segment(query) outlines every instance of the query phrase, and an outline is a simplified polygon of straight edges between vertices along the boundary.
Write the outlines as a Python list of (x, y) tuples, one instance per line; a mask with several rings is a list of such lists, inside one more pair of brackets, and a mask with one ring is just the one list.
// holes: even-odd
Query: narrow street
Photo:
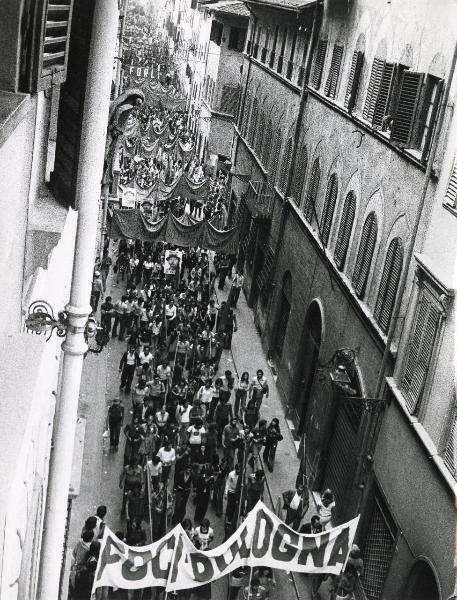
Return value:
[[(67, 549), (64, 586), (68, 585), (71, 563), (71, 552), (80, 537), (83, 524), (88, 517), (95, 514), (97, 506), (105, 504), (108, 509), (106, 521), (112, 532), (125, 531), (126, 522), (121, 517), (122, 492), (119, 488), (119, 478), (123, 465), (125, 435), (121, 433), (119, 451), (115, 453), (109, 452), (109, 438), (103, 437), (106, 427), (107, 410), (114, 397), (121, 397), (125, 410), (124, 426), (130, 420), (131, 397), (119, 390), (119, 361), (128, 344), (113, 338), (100, 355), (89, 354), (85, 360), (79, 408), (79, 416), (86, 418), (86, 427), (80, 495), (74, 500)], [(299, 463), (295, 443), (287, 425), (281, 400), (254, 324), (253, 314), (241, 293), (236, 310), (238, 329), (233, 338), (231, 351), (224, 350), (221, 358), (218, 375), (229, 369), (235, 374), (247, 370), (252, 378), (257, 369), (262, 369), (267, 377), (269, 385), (269, 398), (262, 403), (261, 417), (270, 422), (273, 417), (278, 418), (284, 439), (278, 445), (273, 474), (266, 469), (267, 484), (263, 501), (276, 512), (283, 491), (294, 488)], [(306, 576), (296, 574), (293, 580), (291, 575), (278, 570), (275, 574), (276, 583), (275, 597), (310, 599), (309, 580)], [(215, 546), (224, 538), (224, 520), (215, 516), (214, 507), (210, 504), (208, 516), (215, 533)], [(124, 292), (124, 284), (114, 285), (112, 273), (108, 279), (106, 295), (111, 294), (114, 303)], [(226, 597), (228, 583), (226, 577), (212, 583), (213, 598)], [(217, 290), (218, 302), (226, 301), (231, 283), (228, 278), (224, 291)], [(193, 516), (192, 497), (187, 504), (187, 515)], [(314, 506), (310, 496), (310, 509), (305, 521), (311, 516)], [(151, 538), (147, 527), (148, 543)]]

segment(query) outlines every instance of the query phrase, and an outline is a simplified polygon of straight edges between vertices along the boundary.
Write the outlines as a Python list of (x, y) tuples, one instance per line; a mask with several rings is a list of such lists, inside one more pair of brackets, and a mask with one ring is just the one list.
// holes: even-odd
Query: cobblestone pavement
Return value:
[[(79, 538), (82, 525), (87, 517), (94, 514), (98, 505), (106, 504), (108, 508), (106, 522), (113, 531), (125, 529), (125, 522), (120, 517), (122, 495), (118, 484), (123, 462), (124, 438), (122, 434), (118, 453), (109, 453), (109, 440), (102, 436), (105, 429), (107, 409), (112, 399), (117, 395), (122, 398), (125, 409), (124, 425), (128, 421), (131, 402), (126, 394), (119, 394), (119, 362), (127, 344), (114, 338), (100, 355), (87, 355), (84, 366), (78, 415), (86, 417), (86, 431), (80, 494), (73, 502), (65, 565), (64, 590), (67, 586), (71, 560), (71, 551)], [(263, 501), (275, 511), (278, 506), (278, 499), (283, 491), (294, 487), (298, 466), (298, 461), (295, 444), (286, 422), (279, 392), (275, 384), (254, 323), (252, 312), (241, 294), (236, 311), (238, 330), (233, 337), (232, 352), (224, 351), (220, 364), (220, 372), (228, 369), (239, 372), (248, 371), (252, 377), (257, 369), (262, 369), (268, 378), (270, 390), (269, 398), (264, 400), (261, 409), (261, 417), (270, 421), (274, 416), (279, 419), (284, 440), (279, 442), (273, 474), (267, 471), (267, 491)], [(277, 584), (272, 600), (276, 598), (298, 598), (306, 600), (311, 598), (309, 577), (298, 574), (294, 577), (284, 572), (275, 572)], [(217, 518), (211, 506), (208, 515), (215, 532), (215, 546), (223, 540), (223, 519)], [(212, 585), (212, 598), (227, 598), (228, 585), (226, 577)], [(123, 285), (116, 286), (109, 277), (106, 295), (112, 295), (114, 303), (125, 289)], [(228, 280), (225, 291), (217, 290), (220, 302), (226, 298), (229, 290), (230, 280)], [(190, 498), (188, 508), (188, 515), (193, 516), (193, 507)], [(124, 598), (120, 592), (112, 597)], [(144, 600), (150, 595), (145, 594)]]

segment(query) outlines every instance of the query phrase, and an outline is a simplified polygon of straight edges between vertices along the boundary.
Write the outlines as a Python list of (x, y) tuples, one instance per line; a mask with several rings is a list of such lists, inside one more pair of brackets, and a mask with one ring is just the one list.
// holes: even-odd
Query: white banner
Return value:
[(167, 591), (190, 589), (216, 580), (241, 566), (263, 566), (295, 572), (340, 574), (344, 567), (356, 532), (359, 517), (329, 531), (314, 535), (299, 534), (286, 525), (260, 501), (233, 535), (224, 543), (213, 549), (205, 551), (197, 550), (179, 524), (159, 541), (144, 547), (129, 547), (120, 540), (106, 527), (93, 587), (109, 586), (125, 589), (138, 589), (158, 586), (165, 587)]

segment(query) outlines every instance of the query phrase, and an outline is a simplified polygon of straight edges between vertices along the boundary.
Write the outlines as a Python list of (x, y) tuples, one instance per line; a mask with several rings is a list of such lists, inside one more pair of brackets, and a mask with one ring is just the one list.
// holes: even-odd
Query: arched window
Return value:
[(403, 263), (403, 246), (400, 238), (396, 238), (391, 241), (387, 252), (375, 307), (374, 316), (383, 332), (386, 333), (389, 327), (401, 274)]
[(275, 337), (275, 352), (278, 357), (282, 356), (290, 312), (292, 300), (292, 280), (290, 272), (286, 271), (283, 278), (276, 328), (277, 333)]
[(268, 123), (264, 137), (265, 142), (261, 151), (262, 161), (264, 168), (268, 168), (271, 152), (271, 143), (273, 136), (273, 129), (272, 120), (269, 118)]
[(364, 224), (362, 232), (357, 256), (352, 280), (355, 291), (358, 297), (363, 299), (376, 243), (377, 235), (377, 221), (375, 213), (371, 212), (367, 217)]
[(278, 127), (277, 129), (273, 146), (273, 150), (270, 155), (270, 165), (269, 169), (270, 173), (270, 181), (273, 186), (276, 180), (279, 161), (282, 145), (282, 140), (281, 129)]
[(324, 246), (327, 246), (330, 235), (334, 213), (338, 192), (338, 183), (336, 175), (332, 174), (329, 180), (327, 187), (325, 201), (321, 218), (320, 228), (322, 241)]
[(344, 268), (352, 230), (355, 216), (356, 206), (356, 199), (354, 194), (351, 190), (347, 195), (344, 204), (335, 249), (334, 259), (338, 269), (343, 270)]
[(315, 207), (320, 179), (321, 174), (320, 163), (319, 158), (316, 158), (313, 164), (309, 181), (303, 209), (304, 214), (306, 218), (309, 222), (312, 222), (313, 216), (315, 213)]
[(249, 128), (248, 141), (252, 148), (253, 146), (254, 139), (257, 128), (258, 106), (258, 98), (254, 98), (252, 105), (252, 109), (251, 116), (249, 124)]
[(279, 184), (280, 190), (284, 193), (286, 192), (287, 182), (291, 166), (292, 152), (293, 142), (292, 138), (289, 138), (286, 145), (282, 162), (281, 167), (280, 177)]
[(260, 158), (263, 146), (263, 141), (265, 132), (266, 118), (263, 109), (260, 114), (259, 123), (258, 129), (256, 135), (255, 133), (255, 138), (254, 149), (258, 157)]
[(292, 195), (297, 205), (300, 205), (302, 195), (306, 172), (307, 166), (307, 150), (305, 146), (303, 146), (299, 154), (298, 159), (295, 165), (295, 168), (293, 176), (292, 189)]

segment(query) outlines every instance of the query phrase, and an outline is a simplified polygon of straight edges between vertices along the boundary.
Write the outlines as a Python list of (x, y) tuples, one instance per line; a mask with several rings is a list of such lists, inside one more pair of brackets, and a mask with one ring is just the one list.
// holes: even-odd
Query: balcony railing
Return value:
[(262, 181), (250, 181), (245, 200), (253, 218), (270, 218), (272, 213), (274, 198), (274, 191), (272, 186), (268, 182)]

